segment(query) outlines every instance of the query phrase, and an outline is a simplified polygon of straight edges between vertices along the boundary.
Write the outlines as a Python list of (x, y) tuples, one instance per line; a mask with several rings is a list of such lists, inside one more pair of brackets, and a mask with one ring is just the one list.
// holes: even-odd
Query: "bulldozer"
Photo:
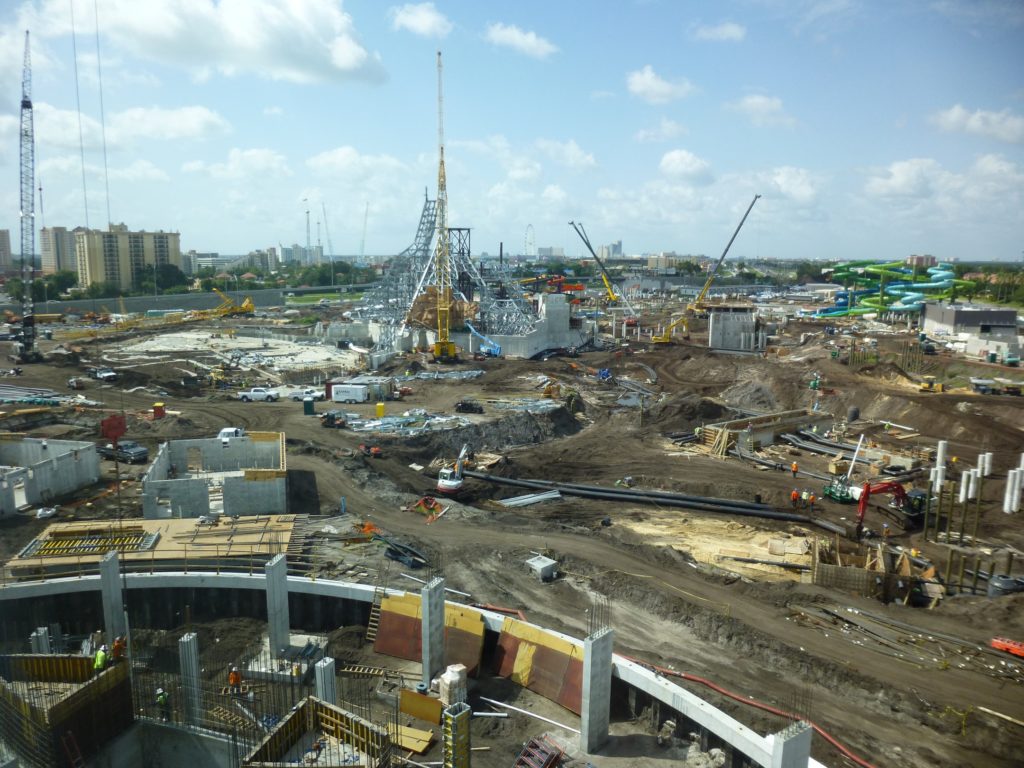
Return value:
[(919, 391), (924, 392), (930, 392), (941, 393), (945, 391), (945, 384), (936, 381), (936, 377), (933, 375), (924, 375), (919, 386)]

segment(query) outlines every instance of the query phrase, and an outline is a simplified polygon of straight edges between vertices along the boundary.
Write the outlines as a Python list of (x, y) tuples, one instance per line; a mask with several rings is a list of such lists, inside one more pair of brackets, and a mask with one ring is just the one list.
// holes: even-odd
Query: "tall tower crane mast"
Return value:
[(452, 299), (452, 272), (448, 226), (446, 180), (444, 153), (442, 69), (442, 55), (438, 50), (437, 59), (438, 91), (438, 120), (439, 154), (438, 191), (436, 205), (436, 232), (435, 265), (437, 325), (437, 335), (433, 349), (434, 359), (440, 361), (452, 361), (457, 359), (457, 347), (450, 339), (450, 318)]
[(29, 39), (29, 32), (26, 30), (25, 39), (21, 107), (20, 158), (20, 215), (22, 274), (23, 281), (21, 358), (25, 363), (38, 359), (38, 353), (35, 349), (35, 324), (33, 294), (33, 283), (35, 250), (34, 201), (35, 188), (34, 181), (34, 127), (31, 94), (31, 69)]

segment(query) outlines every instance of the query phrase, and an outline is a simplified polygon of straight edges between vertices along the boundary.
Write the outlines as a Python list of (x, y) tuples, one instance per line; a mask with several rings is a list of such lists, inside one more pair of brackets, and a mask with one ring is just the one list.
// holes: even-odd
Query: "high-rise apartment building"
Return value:
[(111, 225), (110, 230), (80, 230), (75, 233), (76, 256), (79, 276), (79, 286), (84, 288), (96, 283), (111, 283), (126, 291), (138, 288), (147, 273), (146, 268), (170, 263), (181, 269), (180, 234), (171, 232), (131, 232), (125, 224)]
[(88, 231), (80, 227), (70, 231), (64, 227), (43, 227), (40, 233), (41, 268), (42, 274), (53, 274), (59, 271), (77, 271), (78, 267), (75, 246), (75, 234), (80, 231)]
[(12, 264), (12, 257), (10, 239), (10, 231), (6, 229), (0, 229), (0, 271), (10, 271)]

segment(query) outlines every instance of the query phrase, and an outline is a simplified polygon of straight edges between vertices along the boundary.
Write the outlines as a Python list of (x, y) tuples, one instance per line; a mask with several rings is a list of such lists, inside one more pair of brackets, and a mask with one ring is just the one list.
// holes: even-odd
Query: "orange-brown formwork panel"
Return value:
[[(406, 594), (401, 596), (389, 596), (382, 601), (378, 630), (374, 645), (376, 652), (412, 661), (420, 661), (422, 657), (422, 641), (419, 596)], [(447, 605), (445, 612), (445, 664), (463, 664), (470, 675), (475, 674), (479, 668), (483, 647), (485, 627), (479, 611)]]
[(495, 660), (496, 673), (513, 681), (561, 705), (577, 714), (581, 714), (582, 690), (582, 649), (577, 645), (535, 627), (507, 618), (499, 637)]

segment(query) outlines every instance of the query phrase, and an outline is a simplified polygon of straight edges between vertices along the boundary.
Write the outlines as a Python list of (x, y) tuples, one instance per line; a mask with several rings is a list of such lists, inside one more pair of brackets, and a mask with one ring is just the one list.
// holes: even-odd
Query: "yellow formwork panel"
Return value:
[(533, 659), (538, 645), (528, 642), (520, 644), (516, 655), (512, 672), (510, 679), (516, 683), (523, 687), (528, 687), (532, 673)]
[(383, 598), (381, 602), (381, 611), (394, 613), (401, 616), (418, 619), (422, 619), (420, 596), (412, 593), (404, 593), (401, 595), (388, 595)]
[(576, 644), (556, 636), (541, 628), (530, 625), (512, 618), (506, 618), (503, 623), (502, 631), (524, 642), (544, 646), (571, 658), (582, 657), (582, 648)]

